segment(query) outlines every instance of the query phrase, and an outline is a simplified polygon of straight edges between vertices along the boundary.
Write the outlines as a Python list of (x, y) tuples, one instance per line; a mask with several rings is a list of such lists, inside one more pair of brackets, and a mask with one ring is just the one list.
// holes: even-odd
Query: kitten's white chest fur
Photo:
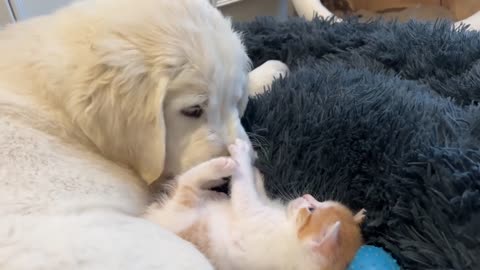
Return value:
[(292, 261), (289, 259), (299, 253), (294, 249), (296, 248), (294, 230), (284, 216), (286, 215), (277, 209), (268, 209), (272, 212), (260, 211), (256, 215), (241, 217), (235, 217), (234, 213), (228, 201), (223, 202), (209, 202), (206, 208), (209, 227), (208, 235), (211, 240), (212, 254), (216, 254), (219, 259), (214, 262), (218, 269), (284, 269)]

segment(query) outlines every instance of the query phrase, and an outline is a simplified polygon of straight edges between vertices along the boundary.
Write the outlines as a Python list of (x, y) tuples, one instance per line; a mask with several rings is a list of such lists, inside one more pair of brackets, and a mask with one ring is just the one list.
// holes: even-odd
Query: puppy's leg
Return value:
[(250, 146), (247, 142), (236, 139), (235, 144), (229, 146), (229, 151), (232, 157), (238, 165), (237, 170), (233, 173), (231, 183), (231, 200), (233, 211), (242, 216), (254, 215), (260, 211), (264, 205), (264, 203), (260, 198), (258, 194), (255, 179), (251, 158), (249, 154)]
[(322, 4), (320, 0), (292, 0), (292, 3), (297, 13), (300, 17), (303, 17), (308, 20), (312, 20), (315, 16), (319, 16), (324, 18), (335, 17), (335, 21), (339, 22), (343, 20), (337, 17)]
[(463, 20), (456, 22), (455, 25), (457, 27), (463, 24), (468, 25), (470, 30), (480, 30), (480, 11), (477, 12), (471, 16)]
[(135, 270), (149, 270), (153, 269), (172, 270), (183, 269), (214, 270), (207, 259), (191, 244), (157, 225), (143, 219), (101, 209), (95, 214), (41, 216), (11, 216), (0, 219), (0, 269), (17, 270), (42, 270), (46, 269), (57, 270), (61, 269), (78, 270), (99, 270), (112, 269)]
[(251, 96), (263, 93), (267, 89), (271, 87), (273, 80), (278, 78), (287, 76), (289, 72), (289, 69), (287, 65), (280, 61), (274, 60), (269, 60), (249, 73), (249, 92)]

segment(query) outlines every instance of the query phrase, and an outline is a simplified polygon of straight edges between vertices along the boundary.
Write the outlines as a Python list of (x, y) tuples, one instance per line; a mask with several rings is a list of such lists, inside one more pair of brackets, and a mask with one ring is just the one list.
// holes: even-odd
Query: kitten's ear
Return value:
[(335, 254), (339, 246), (341, 222), (338, 221), (332, 225), (326, 230), (326, 234), (321, 238), (314, 241), (313, 248), (316, 253), (333, 258), (337, 254)]
[(354, 220), (357, 224), (359, 224), (363, 223), (366, 217), (366, 215), (365, 215), (367, 211), (365, 209), (361, 209), (356, 215), (355, 213)]

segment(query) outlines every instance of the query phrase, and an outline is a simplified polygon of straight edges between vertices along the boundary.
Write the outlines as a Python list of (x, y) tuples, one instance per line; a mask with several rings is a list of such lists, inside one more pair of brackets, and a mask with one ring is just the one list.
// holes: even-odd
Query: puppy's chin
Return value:
[(156, 180), (151, 183), (150, 186), (155, 185), (159, 183), (165, 183), (174, 179), (175, 178), (173, 174), (163, 173), (163, 174), (159, 176)]
[(165, 189), (166, 185), (170, 184), (173, 179), (174, 181), (174, 176), (170, 174), (164, 173), (158, 178), (149, 185), (150, 192), (151, 192), (154, 194), (165, 192)]

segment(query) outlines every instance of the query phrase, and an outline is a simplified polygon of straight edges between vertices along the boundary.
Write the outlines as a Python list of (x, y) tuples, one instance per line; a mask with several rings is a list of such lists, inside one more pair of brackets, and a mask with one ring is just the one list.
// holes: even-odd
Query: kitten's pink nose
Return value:
[(314, 197), (309, 194), (306, 194), (302, 196), (304, 199), (311, 203), (315, 203), (316, 201)]

